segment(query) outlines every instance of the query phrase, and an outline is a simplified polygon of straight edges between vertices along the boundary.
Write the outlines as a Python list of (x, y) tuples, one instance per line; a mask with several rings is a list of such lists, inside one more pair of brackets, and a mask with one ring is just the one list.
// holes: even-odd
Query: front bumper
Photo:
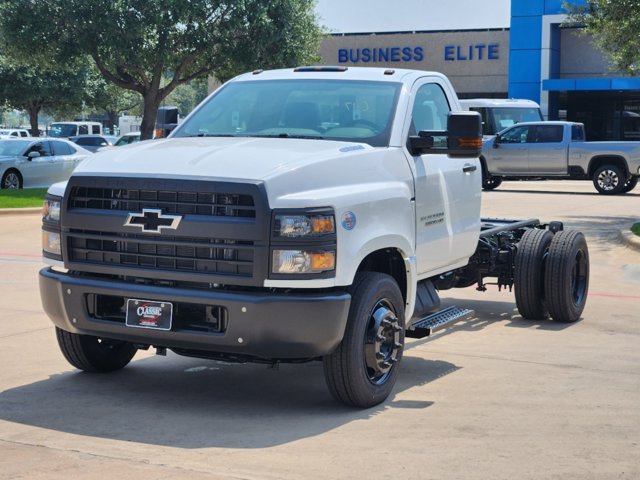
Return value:
[[(341, 292), (317, 294), (310, 293), (235, 292), (226, 290), (199, 290), (163, 287), (73, 276), (47, 268), (40, 270), (39, 280), (43, 308), (56, 326), (69, 332), (175, 349), (236, 355), (266, 359), (303, 359), (326, 355), (334, 350), (343, 337), (351, 299), (350, 294)], [(171, 302), (181, 302), (197, 305), (216, 305), (228, 309), (228, 321), (225, 331), (218, 333), (190, 331), (175, 327), (168, 331), (127, 327), (124, 323), (100, 319), (90, 313), (87, 300), (90, 295), (99, 295)]]

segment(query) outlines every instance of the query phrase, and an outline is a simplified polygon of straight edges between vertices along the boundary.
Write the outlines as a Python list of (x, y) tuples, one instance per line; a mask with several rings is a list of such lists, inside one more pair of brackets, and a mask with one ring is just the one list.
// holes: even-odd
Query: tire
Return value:
[(620, 192), (621, 193), (627, 193), (633, 190), (637, 185), (638, 181), (638, 177), (631, 177), (624, 183), (623, 187)]
[(556, 233), (550, 245), (546, 263), (544, 288), (547, 308), (553, 320), (560, 322), (574, 322), (579, 319), (584, 309), (587, 299), (589, 280), (589, 255), (586, 241), (583, 234), (577, 231), (564, 231)]
[(481, 160), (482, 182), (482, 190), (493, 190), (497, 188), (502, 182), (502, 178), (493, 176), (488, 173), (485, 159), (481, 157), (480, 160)]
[(594, 173), (592, 178), (594, 186), (600, 194), (609, 195), (614, 195), (621, 192), (625, 184), (625, 176), (620, 168), (614, 165), (604, 165), (597, 168)]
[(396, 381), (404, 346), (404, 301), (398, 285), (393, 278), (388, 275), (374, 272), (362, 272), (357, 274), (350, 291), (352, 298), (344, 337), (334, 352), (323, 359), (325, 379), (330, 392), (335, 399), (347, 405), (363, 408), (368, 408), (381, 403), (390, 395)]
[(545, 276), (545, 265), (550, 245), (554, 236), (549, 230), (532, 229), (526, 231), (518, 244), (518, 248), (515, 259), (514, 289), (517, 308), (522, 317), (526, 319), (536, 320), (548, 318), (548, 311), (545, 302), (544, 288)]
[(60, 349), (67, 360), (70, 364), (79, 369), (89, 372), (110, 372), (124, 368), (131, 360), (134, 356), (137, 350), (132, 344), (126, 342), (113, 340), (103, 339), (94, 336), (82, 335), (67, 332), (56, 327), (56, 336)]
[(3, 174), (0, 185), (0, 188), (5, 189), (21, 189), (23, 186), (23, 182), (22, 177), (19, 171), (15, 169), (9, 169)]

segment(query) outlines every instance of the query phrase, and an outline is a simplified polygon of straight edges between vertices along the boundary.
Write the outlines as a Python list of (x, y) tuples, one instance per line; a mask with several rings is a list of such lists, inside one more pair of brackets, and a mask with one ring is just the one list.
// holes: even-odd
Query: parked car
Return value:
[(68, 138), (73, 136), (95, 134), (101, 135), (103, 132), (101, 123), (89, 121), (78, 121), (76, 122), (55, 122), (50, 125), (49, 130), (49, 136), (59, 138)]
[(90, 151), (95, 153), (99, 148), (113, 145), (113, 140), (110, 141), (107, 136), (101, 135), (81, 135), (79, 136), (75, 136), (69, 137), (69, 140), (77, 144)]
[(0, 189), (8, 188), (47, 187), (54, 183), (68, 179), (75, 167), (93, 153), (67, 140), (47, 138), (30, 138), (28, 139), (10, 139), (0, 140)]
[(0, 130), (0, 139), (7, 138), (22, 138), (31, 137), (30, 132), (26, 129), (21, 129), (5, 128)]
[(571, 122), (550, 121), (548, 122), (522, 122), (502, 131), (483, 144), (481, 160), (483, 173), (483, 189), (490, 190), (497, 188), (504, 179), (521, 179), (534, 178), (580, 180), (592, 179), (595, 189), (601, 194), (610, 195), (629, 192), (636, 186), (640, 177), (640, 141), (585, 141), (586, 137), (583, 124)]
[(136, 143), (140, 141), (141, 135), (139, 131), (137, 132), (131, 132), (124, 134), (119, 137), (110, 145), (103, 146), (99, 147), (96, 151), (102, 151), (110, 148), (113, 146), (117, 147), (121, 146), (125, 146), (131, 144)]
[(133, 143), (139, 142), (141, 138), (141, 134), (138, 130), (138, 132), (130, 132), (122, 135), (118, 139), (113, 145), (116, 146), (122, 146), (127, 145)]

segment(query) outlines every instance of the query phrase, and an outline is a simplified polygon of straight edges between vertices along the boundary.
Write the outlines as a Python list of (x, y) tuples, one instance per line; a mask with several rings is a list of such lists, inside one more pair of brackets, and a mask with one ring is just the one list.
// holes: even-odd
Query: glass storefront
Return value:
[(561, 112), (566, 112), (566, 120), (584, 123), (588, 141), (613, 140), (640, 140), (640, 92), (634, 91), (625, 92), (613, 91), (570, 91), (560, 93), (558, 105)]

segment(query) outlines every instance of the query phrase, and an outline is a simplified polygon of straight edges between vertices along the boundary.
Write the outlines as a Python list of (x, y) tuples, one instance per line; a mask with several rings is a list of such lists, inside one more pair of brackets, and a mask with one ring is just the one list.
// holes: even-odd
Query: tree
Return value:
[(640, 0), (586, 0), (583, 5), (576, 6), (571, 1), (564, 5), (569, 12), (568, 20), (563, 25), (568, 26), (583, 26), (585, 33), (592, 34), (596, 45), (606, 54), (610, 57), (614, 66), (621, 71), (634, 76), (640, 74)]
[[(62, 62), (80, 54), (89, 55), (105, 79), (122, 88), (137, 92), (143, 97), (144, 107), (141, 131), (143, 139), (152, 137), (157, 111), (163, 100), (179, 85), (210, 75), (223, 79), (241, 70), (301, 64), (317, 57), (321, 31), (316, 22), (313, 0), (94, 0), (40, 0), (36, 1), (4, 0), (0, 6), (0, 30), (7, 48), (15, 54), (39, 56), (43, 61)], [(170, 76), (165, 84), (162, 80), (168, 71)]]
[(86, 69), (74, 64), (75, 68), (55, 69), (43, 68), (33, 64), (22, 64), (13, 62), (4, 57), (0, 57), (0, 102), (17, 109), (26, 110), (30, 118), (31, 132), (32, 136), (39, 136), (38, 116), (43, 107), (50, 110), (79, 109), (85, 96), (86, 80)]

